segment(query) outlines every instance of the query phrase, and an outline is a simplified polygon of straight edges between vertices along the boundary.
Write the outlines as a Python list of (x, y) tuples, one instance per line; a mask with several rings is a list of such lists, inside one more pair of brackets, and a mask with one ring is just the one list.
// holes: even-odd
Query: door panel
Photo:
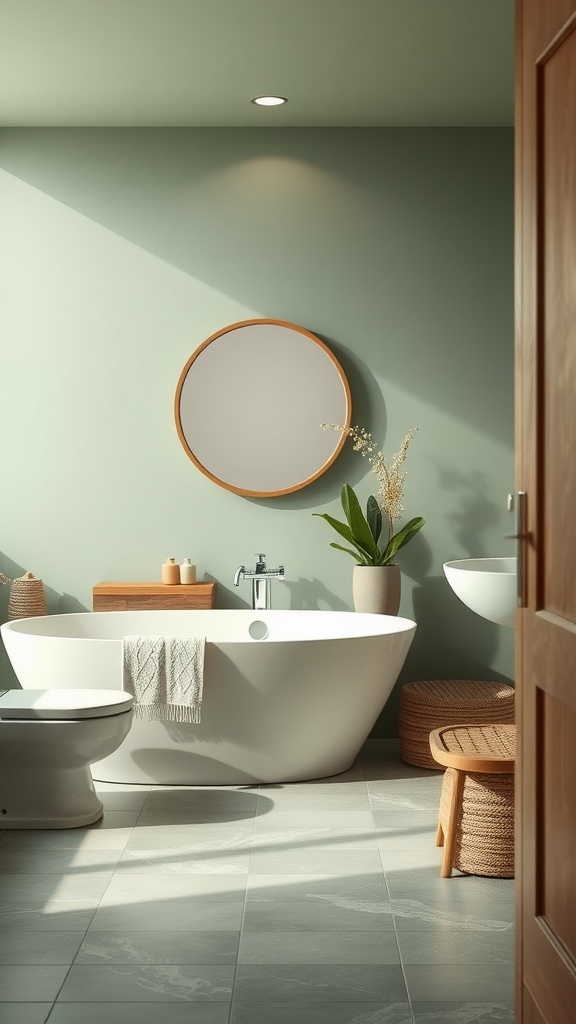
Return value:
[[(522, 1018), (522, 1024), (546, 1024), (546, 1022), (538, 1010), (531, 997), (529, 992), (526, 990), (524, 1001), (524, 1015)], [(517, 1018), (517, 1024), (520, 1024), (519, 1020)]]
[[(541, 705), (539, 709), (541, 738), (543, 790), (539, 805), (538, 833), (543, 839), (541, 887), (537, 890), (538, 903), (536, 911), (567, 951), (576, 950), (576, 915), (574, 906), (566, 898), (566, 893), (576, 893), (576, 859), (574, 855), (574, 821), (576, 817), (576, 748), (573, 741), (576, 731), (576, 713), (550, 695), (540, 692)], [(554, 843), (545, 844), (546, 837), (554, 836)], [(573, 1012), (576, 1018), (576, 1005)]]
[(523, 608), (518, 611), (516, 633), (518, 750), (517, 849), (517, 1024), (573, 1024), (576, 1019), (576, 685), (576, 235), (576, 0), (517, 0), (516, 211), (516, 475), (518, 489), (527, 492), (526, 534), (522, 542), (526, 570)]
[(576, 391), (576, 350), (573, 325), (576, 321), (576, 246), (574, 242), (576, 225), (576, 29), (572, 22), (539, 59), (537, 65), (537, 144), (540, 162), (538, 200), (541, 211), (540, 223), (541, 299), (542, 358), (543, 500), (543, 535), (541, 549), (544, 588), (543, 607), (571, 621), (576, 620), (576, 588), (574, 584), (574, 565), (566, 556), (566, 539), (574, 533), (574, 507), (570, 497), (576, 495), (576, 418), (574, 414)]

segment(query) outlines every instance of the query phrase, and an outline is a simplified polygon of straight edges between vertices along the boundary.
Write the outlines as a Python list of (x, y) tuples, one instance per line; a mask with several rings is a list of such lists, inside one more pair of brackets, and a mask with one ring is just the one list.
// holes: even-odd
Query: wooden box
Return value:
[(98, 582), (93, 588), (93, 611), (154, 610), (180, 610), (209, 609), (214, 607), (215, 583), (204, 583), (168, 585), (156, 582), (111, 582)]

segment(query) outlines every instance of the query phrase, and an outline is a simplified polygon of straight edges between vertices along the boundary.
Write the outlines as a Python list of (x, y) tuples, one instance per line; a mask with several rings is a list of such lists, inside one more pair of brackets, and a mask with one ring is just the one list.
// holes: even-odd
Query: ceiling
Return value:
[[(513, 70), (514, 0), (0, 0), (0, 126), (487, 126), (513, 124)], [(265, 92), (288, 97), (288, 105), (273, 109), (257, 108), (249, 99)]]

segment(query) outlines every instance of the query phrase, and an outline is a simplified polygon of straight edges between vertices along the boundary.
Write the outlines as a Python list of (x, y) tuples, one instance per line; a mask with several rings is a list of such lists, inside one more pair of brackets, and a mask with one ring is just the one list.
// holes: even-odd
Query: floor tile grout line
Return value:
[[(239, 964), (240, 949), (241, 945), (248, 900), (248, 893), (250, 877), (250, 872), (253, 850), (253, 842), (251, 842), (248, 857), (248, 868), (245, 880), (244, 898), (238, 933), (238, 942), (232, 980), (228, 1020), (229, 1024), (232, 1024), (233, 1016), (234, 998), (235, 994), (237, 973)], [(254, 838), (256, 831), (256, 821), (260, 799), (261, 786), (258, 786), (258, 794), (253, 821), (253, 827), (252, 838)]]
[[(100, 907), (105, 894), (118, 869), (118, 861), (117, 861), (106, 886), (98, 901), (90, 918), (90, 920), (84, 932), (83, 938), (70, 964), (60, 987), (57, 992), (47, 1019), (48, 1020), (56, 1006), (60, 995), (74, 965), (76, 965), (76, 960), (81, 949), (86, 939), (97, 912)], [(134, 826), (132, 826), (124, 847), (124, 851), (130, 838), (134, 831)], [(106, 813), (104, 809), (103, 818)], [(136, 820), (138, 822), (139, 814)]]
[(394, 933), (401, 971), (404, 983), (409, 1010), (413, 1024), (415, 1021), (415, 1016), (404, 963), (397, 929), (395, 916), (393, 913), (392, 899), (385, 870), (382, 847), (379, 845), (378, 850), (380, 859), (383, 878), (390, 905)]
[(101, 896), (96, 907), (94, 909), (90, 918), (90, 920), (84, 932), (84, 936), (80, 943), (77, 951), (69, 965), (61, 984), (58, 989), (53, 1001), (52, 1006), (46, 1019), (47, 1021), (55, 1007), (60, 994), (69, 976), (79, 951), (86, 938), (88, 931), (103, 897)]

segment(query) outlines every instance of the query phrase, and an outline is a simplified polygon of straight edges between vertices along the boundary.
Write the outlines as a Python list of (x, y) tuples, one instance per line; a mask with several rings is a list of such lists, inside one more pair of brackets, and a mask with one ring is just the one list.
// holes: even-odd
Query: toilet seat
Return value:
[(0, 719), (35, 720), (75, 720), (107, 717), (132, 710), (133, 697), (124, 691), (104, 689), (95, 689), (53, 688), (51, 689), (28, 690), (13, 689), (0, 692)]

